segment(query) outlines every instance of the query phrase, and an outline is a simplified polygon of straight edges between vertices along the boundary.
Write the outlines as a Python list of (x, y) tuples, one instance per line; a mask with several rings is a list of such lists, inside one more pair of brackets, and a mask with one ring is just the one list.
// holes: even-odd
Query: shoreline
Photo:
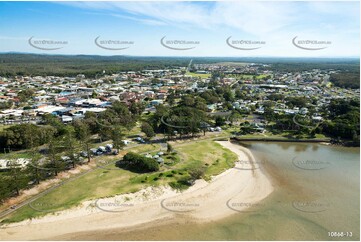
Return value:
[(212, 178), (209, 183), (201, 179), (188, 189), (182, 192), (178, 192), (167, 186), (145, 188), (135, 193), (119, 195), (114, 197), (87, 201), (77, 207), (41, 217), (3, 226), (0, 232), (2, 238), (6, 240), (22, 240), (26, 238), (30, 240), (55, 238), (60, 239), (75, 234), (114, 229), (131, 229), (150, 224), (155, 225), (160, 221), (174, 221), (180, 217), (187, 217), (199, 223), (219, 220), (243, 210), (249, 209), (251, 205), (256, 205), (273, 192), (274, 188), (269, 179), (260, 169), (254, 169), (255, 161), (252, 153), (246, 148), (227, 141), (217, 141), (219, 144), (237, 154), (240, 161), (248, 160), (248, 163), (242, 162), (238, 163), (233, 167)]
[(272, 142), (282, 142), (301, 143), (327, 143), (331, 144), (331, 139), (327, 138), (323, 139), (292, 139), (280, 138), (264, 137), (246, 138), (236, 137), (232, 137), (231, 140), (240, 141), (238, 142), (247, 141), (253, 141)]

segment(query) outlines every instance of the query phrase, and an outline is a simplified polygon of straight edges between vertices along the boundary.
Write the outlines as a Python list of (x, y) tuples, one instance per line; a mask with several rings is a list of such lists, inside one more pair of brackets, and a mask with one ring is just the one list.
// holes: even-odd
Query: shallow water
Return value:
[[(360, 159), (359, 148), (350, 148), (329, 146), (317, 144), (295, 143), (271, 143), (249, 142), (245, 145), (251, 150), (262, 168), (272, 181), (276, 190), (267, 198), (259, 203), (256, 209), (252, 209), (248, 212), (242, 212), (222, 220), (201, 224), (197, 224), (183, 218), (176, 221), (171, 221), (164, 225), (156, 226), (148, 225), (144, 228), (126, 232), (112, 230), (89, 234), (74, 234), (68, 237), (72, 239), (131, 240), (360, 240), (360, 186), (359, 181)], [(328, 232), (344, 232), (343, 236), (330, 237)]]

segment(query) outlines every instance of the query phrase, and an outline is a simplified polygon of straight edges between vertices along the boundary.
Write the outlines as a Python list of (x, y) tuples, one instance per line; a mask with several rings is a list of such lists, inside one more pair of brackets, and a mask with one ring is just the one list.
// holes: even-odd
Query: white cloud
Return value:
[(114, 13), (120, 10), (129, 14), (128, 18), (150, 24), (159, 23), (163, 23), (172, 26), (185, 28), (192, 27), (208, 29), (227, 27), (234, 28), (241, 31), (252, 34), (257, 35), (274, 31), (290, 24), (294, 19), (295, 10), (290, 3), (275, 4), (268, 2), (214, 2), (208, 3), (196, 2), (94, 2), (73, 2), (65, 4), (88, 9), (99, 10), (105, 10), (110, 13)]

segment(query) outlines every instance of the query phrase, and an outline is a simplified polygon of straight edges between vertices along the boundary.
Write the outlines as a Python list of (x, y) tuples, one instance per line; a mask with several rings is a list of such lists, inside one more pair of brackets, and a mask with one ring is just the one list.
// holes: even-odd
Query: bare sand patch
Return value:
[(109, 198), (87, 201), (75, 208), (63, 211), (37, 219), (30, 220), (8, 225), (0, 230), (1, 238), (7, 240), (31, 240), (48, 239), (54, 237), (61, 238), (61, 235), (68, 235), (74, 233), (126, 228), (167, 220), (172, 219), (180, 215), (188, 216), (194, 221), (201, 222), (217, 220), (247, 209), (255, 209), (256, 205), (273, 191), (273, 186), (261, 169), (257, 169), (255, 159), (249, 150), (241, 146), (225, 141), (218, 141), (219, 144), (237, 154), (239, 161), (249, 161), (236, 163), (235, 167), (228, 170), (215, 177), (209, 182), (202, 180), (197, 180), (193, 186), (182, 192), (177, 192), (168, 186), (156, 187), (149, 187), (135, 193), (121, 195)]

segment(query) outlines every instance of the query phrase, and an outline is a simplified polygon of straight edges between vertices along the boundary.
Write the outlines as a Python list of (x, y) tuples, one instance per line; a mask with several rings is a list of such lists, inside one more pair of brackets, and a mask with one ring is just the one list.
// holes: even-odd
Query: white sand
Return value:
[(246, 209), (254, 209), (262, 205), (261, 201), (273, 191), (273, 186), (259, 168), (251, 152), (245, 148), (226, 141), (217, 142), (238, 155), (240, 162), (234, 167), (213, 178), (209, 183), (203, 180), (197, 180), (195, 184), (184, 192), (177, 192), (169, 187), (149, 187), (133, 194), (125, 194), (114, 197), (84, 202), (81, 206), (37, 219), (29, 220), (7, 226), (0, 229), (0, 236), (2, 240), (39, 240), (78, 232), (95, 231), (105, 229), (119, 229), (167, 219), (171, 219), (179, 215), (190, 216), (192, 220), (200, 222), (217, 220)]

